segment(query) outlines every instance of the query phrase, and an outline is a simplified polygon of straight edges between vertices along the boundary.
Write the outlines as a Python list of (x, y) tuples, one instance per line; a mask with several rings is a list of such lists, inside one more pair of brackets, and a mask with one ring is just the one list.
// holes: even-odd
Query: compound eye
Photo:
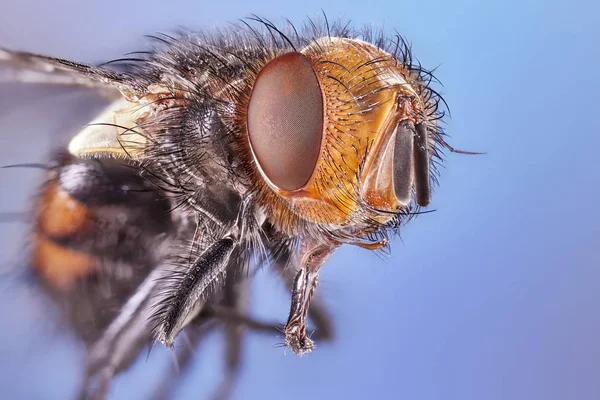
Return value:
[(320, 86), (310, 61), (302, 53), (290, 52), (277, 57), (264, 66), (256, 79), (249, 102), (247, 117), (248, 133), (251, 147), (255, 157), (263, 172), (274, 185), (283, 190), (296, 190), (304, 187), (312, 175), (318, 160), (323, 136), (323, 97)]

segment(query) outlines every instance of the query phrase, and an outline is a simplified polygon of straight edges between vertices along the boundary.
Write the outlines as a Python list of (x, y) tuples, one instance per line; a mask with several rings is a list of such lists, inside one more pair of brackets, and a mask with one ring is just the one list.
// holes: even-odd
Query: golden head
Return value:
[(259, 68), (246, 101), (242, 103), (247, 142), (252, 158), (252, 171), (265, 203), (282, 217), (280, 225), (285, 226), (291, 218), (290, 213), (307, 222), (345, 227), (357, 225), (367, 220), (384, 223), (410, 204), (414, 191), (418, 205), (428, 205), (430, 197), (430, 160), (434, 145), (433, 135), (437, 135), (436, 121), (429, 118), (431, 93), (419, 75), (412, 67), (372, 44), (357, 39), (326, 37), (315, 41), (298, 51), (277, 55)]

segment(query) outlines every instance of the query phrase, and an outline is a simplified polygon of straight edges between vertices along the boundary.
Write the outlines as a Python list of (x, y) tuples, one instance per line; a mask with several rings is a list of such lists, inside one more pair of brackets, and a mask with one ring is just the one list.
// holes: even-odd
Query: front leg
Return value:
[(306, 335), (306, 323), (310, 302), (315, 292), (318, 281), (320, 268), (337, 248), (339, 244), (330, 242), (323, 244), (313, 245), (303, 242), (300, 251), (300, 268), (293, 283), (291, 305), (289, 317), (284, 330), (286, 336), (285, 341), (285, 345), (291, 348), (296, 354), (301, 355), (312, 351), (315, 343)]

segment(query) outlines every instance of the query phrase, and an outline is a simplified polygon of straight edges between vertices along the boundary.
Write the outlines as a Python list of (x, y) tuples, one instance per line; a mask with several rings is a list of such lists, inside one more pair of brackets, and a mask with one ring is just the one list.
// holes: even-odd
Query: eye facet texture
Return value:
[(320, 86), (311, 63), (302, 53), (290, 52), (277, 57), (265, 65), (259, 74), (253, 88), (249, 103), (247, 118), (249, 141), (256, 159), (264, 173), (273, 184), (282, 190), (296, 190), (302, 188), (308, 181), (313, 173), (319, 156), (323, 135), (323, 98)]

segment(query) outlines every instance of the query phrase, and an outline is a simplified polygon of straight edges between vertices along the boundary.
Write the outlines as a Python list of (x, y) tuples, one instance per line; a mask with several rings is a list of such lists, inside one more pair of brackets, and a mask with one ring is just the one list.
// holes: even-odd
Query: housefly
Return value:
[[(328, 338), (332, 330), (325, 311), (315, 296), (320, 269), (335, 250), (346, 243), (375, 251), (387, 247), (389, 236), (429, 202), (442, 147), (453, 150), (444, 140), (440, 121), (445, 115), (445, 103), (432, 86), (436, 78), (413, 59), (411, 49), (400, 35), (390, 37), (367, 30), (357, 31), (341, 23), (308, 24), (302, 29), (254, 18), (218, 31), (155, 36), (153, 48), (98, 66), (6, 49), (0, 49), (0, 76), (5, 81), (87, 87), (109, 98), (107, 108), (73, 137), (65, 150), (57, 152), (45, 167), (48, 176), (36, 199), (28, 262), (39, 283), (64, 311), (65, 319), (87, 345), (87, 366), (80, 394), (81, 398), (105, 398), (113, 377), (130, 366), (150, 341), (171, 347), (184, 327), (193, 346), (209, 323), (222, 323), (229, 338), (228, 376), (232, 378), (239, 364), (239, 344), (242, 327), (279, 332), (275, 326), (248, 318), (244, 296), (248, 273), (265, 264), (277, 271), (292, 291), (289, 315), (281, 331), (285, 345), (300, 356), (313, 350), (315, 337)], [(317, 330), (314, 338), (306, 332), (309, 319)], [(190, 353), (178, 355), (184, 366)]]

